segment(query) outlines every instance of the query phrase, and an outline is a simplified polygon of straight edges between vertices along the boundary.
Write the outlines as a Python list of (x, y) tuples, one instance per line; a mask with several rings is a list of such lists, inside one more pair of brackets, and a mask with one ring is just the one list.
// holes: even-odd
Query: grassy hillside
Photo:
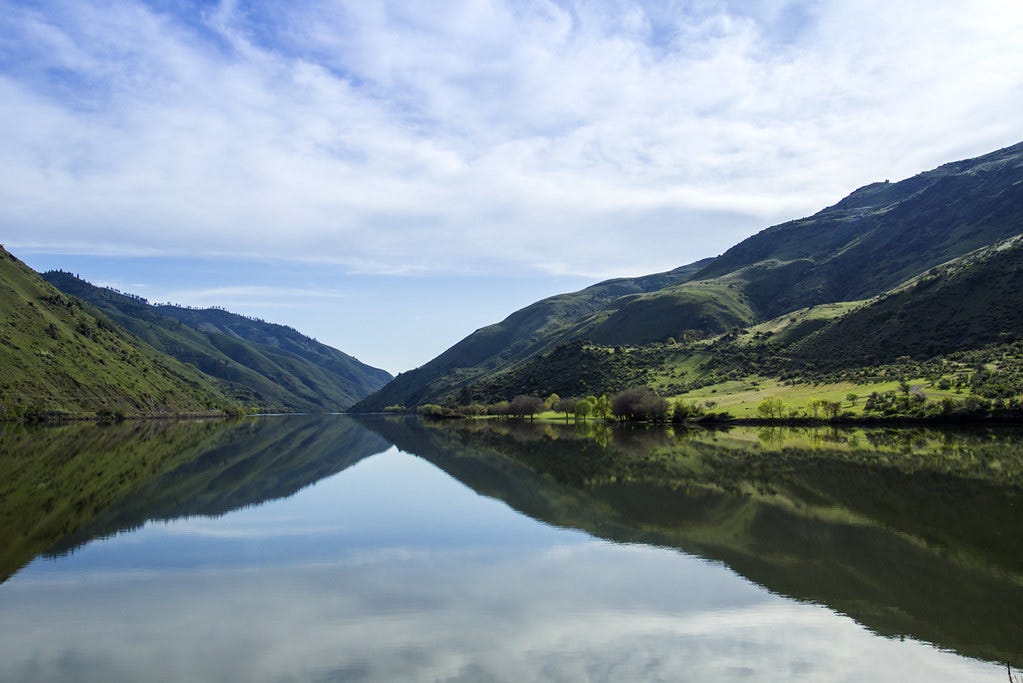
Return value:
[(857, 190), (841, 202), (810, 217), (769, 228), (731, 248), (695, 276), (696, 281), (731, 275), (741, 278), (756, 309), (765, 318), (819, 303), (855, 300), (877, 295), (932, 267), (1023, 232), (1023, 143), (984, 156), (948, 164), (897, 183), (876, 183)]
[(366, 365), (350, 356), (307, 337), (288, 327), (259, 321), (218, 309), (191, 309), (168, 305), (151, 305), (143, 299), (97, 287), (68, 273), (53, 271), (43, 275), (49, 282), (67, 293), (85, 300), (151, 346), (223, 382), (225, 390), (237, 401), (271, 410), (328, 411), (345, 409), (392, 379), (387, 372)]
[(1015, 303), (1023, 282), (1023, 240), (1022, 236), (952, 261), (875, 299), (815, 306), (709, 339), (615, 347), (586, 343), (567, 344), (510, 369), (486, 376), (455, 396), (456, 403), (493, 403), (519, 394), (573, 396), (611, 394), (628, 386), (647, 385), (665, 397), (677, 397), (743, 418), (758, 418), (757, 407), (764, 399), (777, 398), (802, 417), (812, 415), (811, 402), (822, 399), (839, 403), (843, 413), (863, 416), (869, 394), (910, 392), (923, 408), (948, 400), (960, 402), (971, 397), (1017, 406), (1023, 397), (1023, 313)]
[(797, 357), (810, 358), (827, 365), (855, 366), (892, 361), (901, 356), (921, 359), (1023, 338), (1023, 309), (1020, 305), (1020, 295), (1023, 290), (1023, 237), (1017, 237), (934, 268), (872, 302), (847, 313), (792, 345), (790, 353)]
[[(425, 366), (404, 374), (354, 408), (377, 411), (391, 405), (415, 406), (424, 403), (463, 403), (467, 398), (493, 400), (551, 389), (576, 395), (625, 388), (621, 382), (650, 383), (671, 394), (718, 379), (720, 363), (702, 356), (723, 351), (716, 341), (746, 337), (748, 356), (724, 380), (754, 373), (752, 365), (766, 365), (761, 371), (790, 374), (825, 366), (851, 366), (888, 361), (903, 356), (926, 358), (1010, 340), (1020, 331), (1019, 313), (1013, 303), (1020, 285), (1016, 246), (984, 256), (977, 251), (1023, 233), (1023, 143), (969, 160), (950, 164), (897, 183), (881, 182), (859, 188), (843, 200), (813, 216), (769, 228), (732, 247), (720, 257), (657, 276), (607, 282), (532, 305), (474, 333)], [(635, 350), (671, 340), (680, 341), (685, 349)], [(631, 347), (632, 357), (594, 351), (593, 347)], [(840, 322), (822, 314), (838, 304), (845, 315)], [(724, 354), (734, 359), (746, 352), (727, 346)], [(882, 297), (859, 309), (850, 303)], [(779, 329), (778, 319), (796, 315)]]
[(684, 282), (708, 262), (702, 261), (671, 271), (639, 278), (609, 280), (576, 292), (549, 297), (515, 312), (502, 321), (478, 330), (420, 368), (399, 375), (382, 389), (357, 404), (353, 409), (357, 411), (377, 411), (394, 404), (413, 406), (450, 394), (493, 371), (508, 368), (575, 338), (577, 327), (622, 298), (660, 290)]
[(75, 298), (63, 294), (6, 251), (0, 248), (0, 418), (31, 418), (48, 414), (81, 415), (123, 414), (127, 415), (220, 412), (232, 403), (213, 379), (160, 353), (124, 331), (103, 314)]
[[(1018, 270), (1014, 248), (985, 259), (973, 253), (1023, 233), (1023, 143), (975, 159), (952, 163), (899, 182), (872, 183), (813, 216), (765, 229), (714, 259), (655, 276), (602, 283), (576, 293), (552, 297), (518, 311), (500, 323), (478, 330), (426, 365), (401, 376), (354, 408), (369, 411), (395, 405), (453, 402), (471, 396), (507, 398), (532, 388), (559, 386), (577, 396), (622, 381), (656, 384), (671, 391), (715, 375), (714, 361), (700, 356), (722, 350), (699, 340), (724, 336), (731, 343), (738, 329), (752, 330), (751, 358), (773, 371), (797, 372), (796, 359), (808, 366), (881, 362), (906, 355), (919, 359), (1012, 338), (1018, 327)], [(622, 356), (594, 356), (591, 346), (648, 346), (673, 339), (688, 346), (688, 356), (674, 348), (622, 366)], [(856, 308), (851, 303), (885, 295), (834, 324), (821, 312)], [(775, 329), (757, 327), (790, 314), (798, 315), (780, 336)], [(597, 357), (614, 360), (604, 368), (593, 361)], [(949, 262), (974, 254), (954, 267)]]
[(598, 319), (588, 319), (573, 329), (576, 337), (607, 345), (630, 344), (643, 344), (672, 338), (699, 337), (721, 333), (737, 326), (745, 326), (753, 322), (756, 317), (745, 294), (736, 284), (719, 281), (701, 281), (684, 283), (647, 294), (621, 298), (615, 302), (616, 307)]

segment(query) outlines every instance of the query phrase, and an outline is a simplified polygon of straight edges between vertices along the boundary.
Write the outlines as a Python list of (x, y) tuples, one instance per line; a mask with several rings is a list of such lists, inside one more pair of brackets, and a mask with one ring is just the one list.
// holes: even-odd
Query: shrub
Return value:
[(672, 416), (672, 422), (679, 423), (689, 420), (696, 420), (704, 416), (705, 410), (698, 404), (694, 402), (690, 403), (678, 398), (673, 405)]
[(450, 409), (436, 404), (423, 404), (418, 407), (418, 412), (424, 417), (435, 419), (452, 416), (454, 412)]
[(532, 418), (536, 413), (543, 412), (546, 407), (546, 402), (537, 396), (519, 395), (512, 400), (509, 405), (509, 412), (512, 416)]
[(759, 416), (766, 419), (771, 418), (781, 419), (785, 417), (787, 407), (784, 401), (778, 397), (770, 397), (764, 399), (757, 407), (757, 412)]
[(664, 421), (667, 413), (668, 404), (666, 400), (661, 397), (648, 387), (633, 387), (622, 391), (615, 394), (611, 401), (611, 413), (622, 419), (632, 421)]

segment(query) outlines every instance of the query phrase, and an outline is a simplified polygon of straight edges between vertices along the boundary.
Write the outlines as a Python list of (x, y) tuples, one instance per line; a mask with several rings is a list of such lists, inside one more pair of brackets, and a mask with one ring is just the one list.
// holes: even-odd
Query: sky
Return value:
[(216, 306), (286, 324), (392, 373), (419, 366), (464, 336), (537, 299), (613, 277), (655, 273), (713, 255), (767, 226), (814, 213), (870, 181), (900, 179), (950, 161), (982, 154), (1023, 140), (1023, 4), (1017, 0), (770, 2), (766, 0), (673, 2), (486, 0), (456, 2), (175, 0), (88, 0), (32, 2), (0, 1), (0, 243), (36, 269), (64, 268), (88, 279), (161, 302)]

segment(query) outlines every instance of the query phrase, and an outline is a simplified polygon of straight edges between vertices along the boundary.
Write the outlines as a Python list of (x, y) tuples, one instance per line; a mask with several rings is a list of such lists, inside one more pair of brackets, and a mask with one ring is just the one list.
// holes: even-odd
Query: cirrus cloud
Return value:
[(59, 3), (3, 2), (0, 78), (0, 236), (10, 247), (76, 253), (252, 256), (337, 264), (351, 272), (546, 272), (595, 275), (650, 272), (711, 255), (772, 222), (813, 212), (867, 181), (902, 177), (941, 163), (1017, 142), (1016, 113), (1023, 109), (1022, 8), (1007, 2), (662, 3), (480, 2), (464, 3), (338, 2), (243, 2), (154, 4), (89, 1)]

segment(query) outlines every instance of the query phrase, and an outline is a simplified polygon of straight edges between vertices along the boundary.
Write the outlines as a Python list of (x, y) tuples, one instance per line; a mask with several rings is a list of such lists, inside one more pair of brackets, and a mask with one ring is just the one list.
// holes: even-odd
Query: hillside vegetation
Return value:
[[(860, 381), (915, 371), (902, 360), (921, 361), (991, 347), (990, 358), (1010, 357), (1000, 367), (1015, 367), (1013, 342), (1023, 334), (1020, 306), (1023, 215), (1023, 143), (984, 156), (948, 164), (902, 181), (871, 183), (815, 215), (766, 229), (716, 257), (658, 275), (601, 283), (580, 291), (543, 300), (475, 332), (421, 368), (405, 373), (353, 409), (371, 412), (389, 407), (508, 400), (517, 394), (577, 396), (613, 391), (637, 384), (652, 386), (666, 396), (684, 395), (707, 385), (743, 380), (747, 383), (816, 381), (829, 372), (843, 371), (838, 381)], [(875, 365), (899, 366), (877, 372)]]
[(194, 309), (170, 305), (152, 305), (144, 299), (95, 286), (67, 272), (53, 271), (44, 274), (44, 278), (65, 293), (87, 301), (150, 346), (219, 380), (224, 391), (240, 403), (273, 411), (335, 411), (345, 409), (387, 383), (392, 377), (385, 371), (373, 368), (342, 352), (313, 340), (288, 327), (256, 320), (215, 308)]
[(159, 352), (129, 334), (97, 310), (57, 290), (11, 254), (0, 247), (0, 419), (35, 419), (57, 415), (127, 416), (142, 414), (171, 414), (221, 412), (233, 404), (213, 379)]
[(792, 353), (797, 356), (816, 359), (825, 364), (851, 366), (892, 361), (901, 356), (921, 359), (1023, 338), (1023, 309), (1020, 305), (1020, 296), (1023, 291), (1023, 238), (1019, 236), (934, 268), (869, 303), (834, 320), (817, 332), (793, 344)]

